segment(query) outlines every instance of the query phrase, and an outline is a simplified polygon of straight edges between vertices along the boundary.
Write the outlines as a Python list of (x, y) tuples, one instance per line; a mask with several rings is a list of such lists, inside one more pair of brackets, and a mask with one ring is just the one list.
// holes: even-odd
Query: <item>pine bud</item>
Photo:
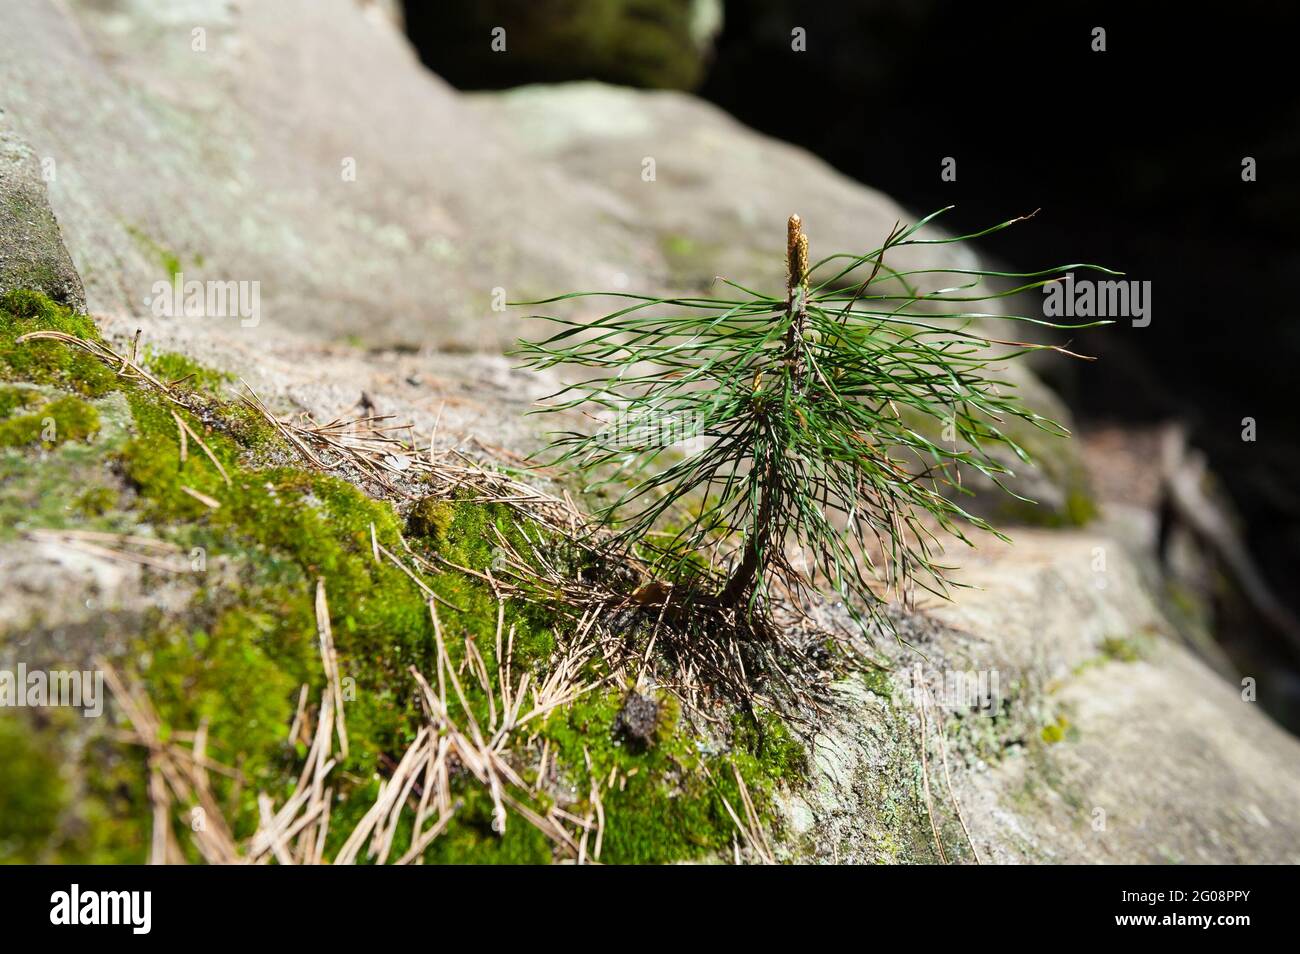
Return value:
[(801, 230), (801, 217), (797, 214), (792, 214), (788, 221), (787, 256), (788, 288), (792, 290), (802, 283), (802, 272), (800, 268), (800, 245), (802, 240), (805, 251), (803, 260), (806, 264), (806, 243)]

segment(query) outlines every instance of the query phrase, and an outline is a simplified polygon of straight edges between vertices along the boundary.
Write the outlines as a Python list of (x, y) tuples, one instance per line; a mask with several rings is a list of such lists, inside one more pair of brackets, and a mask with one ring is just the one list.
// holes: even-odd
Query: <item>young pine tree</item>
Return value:
[[(917, 587), (946, 596), (952, 567), (940, 561), (944, 534), (970, 545), (965, 526), (998, 532), (963, 507), (963, 470), (980, 473), (1006, 491), (1002, 448), (1028, 464), (1028, 456), (1003, 427), (1013, 417), (1063, 437), (1067, 430), (1021, 404), (996, 369), (1007, 360), (1054, 345), (999, 340), (983, 330), (1001, 320), (1070, 328), (1020, 315), (997, 315), (973, 310), (977, 304), (1043, 287), (1084, 264), (1022, 274), (958, 268), (902, 268), (885, 261), (892, 249), (967, 241), (1000, 231), (1019, 219), (956, 238), (917, 238), (936, 213), (908, 228), (896, 227), (880, 247), (862, 255), (837, 254), (810, 265), (808, 239), (797, 214), (788, 220), (786, 289), (776, 298), (718, 279), (736, 293), (730, 300), (612, 295), (630, 303), (592, 322), (541, 315), (562, 328), (546, 340), (520, 343), (526, 367), (582, 366), (595, 372), (553, 394), (543, 411), (582, 411), (605, 419), (596, 431), (553, 433), (549, 463), (578, 468), (589, 476), (588, 491), (614, 497), (596, 516), (616, 531), (615, 544), (638, 549), (660, 584), (683, 604), (704, 601), (747, 616), (779, 592), (800, 600), (812, 590), (833, 590), (861, 624), (884, 619), (882, 608), (895, 596), (909, 602)], [(526, 304), (541, 305), (602, 293), (578, 293)], [(990, 278), (1013, 286), (992, 291)]]

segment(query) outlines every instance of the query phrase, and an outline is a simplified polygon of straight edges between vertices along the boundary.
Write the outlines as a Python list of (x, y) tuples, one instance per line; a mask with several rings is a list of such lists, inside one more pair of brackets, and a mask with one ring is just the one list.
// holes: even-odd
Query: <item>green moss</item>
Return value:
[(21, 447), (37, 445), (49, 449), (67, 441), (85, 441), (99, 430), (99, 416), (94, 407), (77, 397), (66, 396), (47, 403), (32, 413), (12, 417), (0, 422), (0, 447)]
[(116, 490), (109, 487), (101, 486), (88, 489), (77, 497), (74, 506), (79, 513), (88, 517), (94, 517), (101, 516), (114, 508), (118, 500), (118, 494)]
[(440, 498), (426, 497), (419, 501), (412, 509), (408, 516), (407, 529), (413, 534), (426, 537), (436, 546), (444, 546), (449, 542), (448, 538), (455, 516), (455, 509), (451, 503)]
[(676, 257), (692, 257), (696, 252), (696, 242), (688, 237), (677, 235), (665, 235), (661, 241), (661, 246), (666, 254)]
[(602, 793), (601, 800), (607, 819), (601, 861), (649, 863), (693, 856), (728, 843), (732, 827), (716, 791), (695, 767), (699, 756), (682, 736), (651, 747), (628, 746), (614, 727), (624, 699), (620, 693), (612, 691), (593, 694), (549, 718), (543, 734), (556, 747), (561, 763), (567, 766), (572, 790), (578, 795), (577, 814), (586, 815), (592, 810), (590, 792), (593, 781), (603, 788), (612, 781), (612, 787)]
[(738, 713), (733, 719), (732, 745), (745, 754), (740, 758), (753, 760), (747, 768), (752, 770), (754, 777), (766, 782), (802, 782), (808, 769), (807, 754), (801, 742), (793, 736), (783, 721), (774, 713), (760, 709), (752, 717)]
[(504, 834), (493, 830), (493, 806), (487, 791), (478, 786), (470, 790), (463, 797), (454, 822), (444, 834), (435, 840), (425, 856), (426, 864), (545, 864), (552, 860), (552, 847), (546, 836), (517, 815), (510, 813)]
[(1139, 638), (1107, 637), (1101, 643), (1101, 652), (1107, 658), (1115, 661), (1129, 663), (1139, 661), (1144, 655), (1144, 648)]
[(93, 442), (67, 441), (36, 454), (25, 448), (0, 449), (0, 484), (5, 489), (0, 495), (0, 540), (13, 538), (26, 529), (44, 528), (55, 529), (69, 528), (129, 532), (136, 526), (130, 514), (116, 510), (114, 504), (123, 488), (113, 459), (129, 439), (130, 414), (124, 395), (113, 394), (92, 402), (99, 417), (99, 430)]
[(509, 63), (497, 67), (506, 85), (586, 79), (653, 88), (691, 89), (703, 77), (707, 40), (715, 30), (720, 9), (712, 5), (672, 0), (539, 0), (525, 8), (509, 2), (492, 1), (464, 6), (461, 11), (438, 28), (450, 51), (443, 67), (453, 82), (482, 74), (496, 54), (476, 40), (498, 26), (509, 33)]
[[(120, 820), (148, 805), (142, 753), (92, 733), (98, 720), (86, 720), (78, 709), (9, 710), (0, 717), (0, 825), (0, 863), (64, 863), (113, 864), (138, 863), (148, 855), (150, 834), (147, 824), (123, 824)], [(95, 773), (79, 773), (79, 763), (94, 762)]]
[(41, 394), (31, 389), (12, 387), (0, 387), (0, 418), (6, 417), (17, 410), (25, 408), (39, 402)]
[(1067, 490), (1063, 506), (1057, 510), (1032, 502), (1005, 495), (998, 502), (993, 515), (995, 523), (1016, 524), (1053, 529), (1065, 529), (1085, 526), (1097, 517), (1098, 512), (1095, 502), (1086, 490), (1075, 487)]
[(1054, 721), (1044, 726), (1040, 733), (1041, 739), (1048, 744), (1056, 744), (1077, 734), (1077, 730), (1072, 725), (1069, 719), (1062, 715), (1058, 715)]
[[(148, 235), (141, 229), (135, 226), (127, 226), (127, 231), (142, 250), (166, 270), (169, 277), (173, 278), (183, 270), (183, 263), (180, 255), (162, 245)], [(201, 264), (201, 258), (196, 258), (195, 264)]]
[(55, 831), (66, 796), (58, 762), (45, 740), (40, 739), (18, 716), (0, 715), (0, 802), (4, 810), (0, 812), (0, 863), (27, 862), (40, 860)]
[[(458, 499), (445, 499), (426, 497), (417, 502), (408, 513), (406, 524), (408, 534), (423, 541), (438, 557), (462, 567), (480, 571), (490, 568), (500, 553), (500, 540), (504, 539), (516, 548), (527, 548), (531, 542), (521, 532), (515, 512), (503, 504), (477, 504)], [(552, 534), (542, 533), (549, 543), (559, 544)], [(539, 530), (534, 532), (532, 541), (538, 539)]]
[(162, 382), (182, 391), (197, 392), (210, 397), (217, 395), (223, 385), (233, 380), (233, 376), (227, 373), (212, 370), (181, 354), (173, 352), (149, 352), (144, 362), (150, 372)]
[(16, 338), (32, 332), (53, 330), (91, 341), (100, 341), (98, 331), (88, 317), (75, 314), (38, 293), (25, 290), (14, 290), (0, 297), (0, 378), (34, 384), (56, 384), (90, 397), (103, 396), (117, 387), (117, 375), (91, 355), (57, 341), (39, 340), (18, 344)]
[[(389, 503), (371, 500), (345, 481), (284, 467), (248, 473), (239, 466), (239, 446), (223, 433), (205, 433), (204, 439), (233, 477), (228, 486), (207, 459), (194, 453), (182, 466), (171, 412), (140, 391), (129, 396), (138, 432), (123, 456), (126, 472), (141, 493), (141, 507), (152, 520), (191, 523), (216, 552), (254, 552), (264, 570), (273, 554), (277, 566), (204, 629), (149, 635), (141, 649), (153, 653), (148, 675), (169, 725), (185, 726), (207, 717), (215, 751), (244, 754), (243, 770), (269, 791), (286, 782), (292, 761), (282, 737), (302, 682), (320, 688), (312, 597), (315, 577), (325, 578), (343, 677), (356, 687), (346, 713), (353, 744), (345, 770), (362, 779), (379, 772), (406, 747), (422, 720), (408, 668), (431, 674), (435, 666), (433, 630), (424, 596), (398, 568), (372, 559), (370, 527), (385, 548), (401, 553), (398, 516)], [(460, 501), (422, 501), (409, 522), (411, 546), (462, 567), (482, 572), (495, 557), (495, 531), (520, 543), (519, 519), (508, 507)], [(449, 571), (430, 581), (444, 602), (440, 614), (452, 660), (458, 665), (472, 639), (495, 671), (496, 598), (474, 575)], [(517, 671), (543, 663), (556, 647), (550, 619), (534, 605), (511, 602), (506, 622), (514, 627), (513, 661)], [(474, 811), (461, 812), (435, 850), (447, 859), (452, 845), (473, 845), (487, 854), (458, 860), (520, 860), (536, 849), (528, 840), (480, 838)], [(340, 839), (369, 806), (358, 792), (335, 813)], [(488, 721), (488, 697), (479, 687), (466, 680), (467, 705), (477, 720)], [(183, 492), (186, 485), (222, 501), (213, 511)], [(244, 813), (253, 825), (255, 804), (249, 802)], [(238, 712), (223, 722), (218, 714)]]
[(592, 694), (550, 717), (541, 733), (555, 748), (578, 800), (568, 810), (581, 816), (592, 811), (590, 792), (593, 781), (599, 786), (606, 820), (601, 860), (613, 863), (659, 863), (723, 851), (729, 847), (736, 829), (726, 805), (743, 818), (743, 801), (736, 778), (737, 771), (761, 814), (770, 818), (771, 801), (776, 785), (801, 780), (806, 758), (803, 748), (773, 714), (761, 712), (756, 720), (737, 716), (727, 743), (714, 750), (679, 724), (678, 706), (670, 695), (659, 698), (661, 710), (657, 742), (651, 746), (632, 745), (616, 726), (624, 700), (621, 692), (610, 691)]
[[(324, 580), (345, 695), (349, 754), (334, 771), (340, 797), (332, 813), (327, 855), (336, 850), (371, 805), (378, 785), (426, 722), (410, 669), (434, 675), (437, 645), (425, 593), (398, 568), (374, 557), (370, 534), (389, 552), (405, 554), (405, 545), (442, 572), (424, 574), (439, 599), (439, 617), (450, 663), (460, 673), (472, 642), (495, 674), (498, 600), (480, 574), (494, 564), (502, 536), (522, 553), (537, 543), (559, 553), (561, 543), (505, 505), (426, 497), (403, 518), (391, 503), (370, 498), (345, 480), (293, 467), (256, 465), (256, 447), (282, 440), (258, 415), (215, 396), (220, 378), (183, 359), (154, 355), (148, 360), (159, 377), (189, 374), (201, 396), (193, 411), (175, 406), (140, 384), (109, 373), (95, 388), (106, 395), (94, 404), (67, 395), (48, 402), (86, 430), (101, 417), (103, 431), (93, 444), (64, 443), (42, 464), (35, 455), (0, 455), (7, 493), (0, 505), (0, 535), (27, 526), (78, 526), (160, 534), (186, 554), (201, 552), (188, 606), (181, 613), (149, 610), (129, 623), (116, 661), (148, 692), (167, 736), (207, 726), (209, 756), (238, 770), (240, 782), (214, 772), (213, 791), (239, 837), (257, 829), (259, 791), (281, 800), (296, 781), (306, 749), (286, 736), (304, 684), (314, 704), (323, 689), (314, 604), (317, 579)], [(735, 829), (722, 799), (743, 816), (736, 771), (766, 817), (776, 787), (801, 778), (802, 749), (770, 712), (732, 725), (726, 737), (706, 742), (679, 718), (674, 699), (663, 697), (657, 743), (634, 752), (615, 727), (622, 698), (616, 692), (592, 691), (535, 727), (536, 738), (516, 740), (511, 755), (525, 776), (535, 772), (542, 743), (549, 743), (560, 787), (543, 784), (530, 807), (543, 812), (559, 797), (572, 815), (587, 815), (592, 781), (600, 781), (607, 822), (602, 861), (669, 861), (728, 849)], [(62, 735), (40, 751), (79, 776), (74, 832), (43, 842), (49, 827), (13, 851), (30, 860), (41, 843), (56, 843), (59, 861), (142, 860), (149, 844), (146, 755), (101, 737), (83, 746)], [(427, 861), (526, 862), (550, 860), (551, 843), (512, 809), (503, 835), (493, 830), (491, 798), (477, 781), (457, 775), (455, 818), (428, 850)], [(530, 670), (535, 686), (552, 662), (560, 630), (570, 627), (543, 598), (505, 603), (505, 625), (513, 630), (513, 679)], [(73, 348), (51, 342), (19, 345), (4, 368), (19, 378), (82, 391)], [(74, 329), (79, 338), (96, 335), (91, 324), (36, 297), (10, 296), (0, 302), (0, 329), (12, 337), (35, 325)], [(462, 678), (466, 702), (452, 702), (452, 717), (487, 724), (492, 703), (475, 678)], [(190, 440), (184, 462), (174, 413), (200, 435), (229, 478)], [(64, 810), (61, 794), (48, 787), (31, 789), (47, 816)], [(0, 817), (11, 814), (17, 797), (0, 783)], [(595, 684), (608, 674), (593, 660), (583, 677)], [(410, 841), (409, 823), (398, 834), (392, 851), (400, 853)], [(221, 503), (215, 510), (186, 493), (186, 487)], [(72, 478), (85, 490), (73, 498), (62, 483)], [(27, 349), (40, 347), (44, 364), (29, 362)]]
[(1094, 501), (1088, 492), (1077, 487), (1067, 489), (1063, 505), (1057, 510), (1037, 503), (1006, 496), (999, 502), (994, 518), (999, 522), (1054, 529), (1065, 529), (1084, 526), (1096, 518), (1098, 512)]
[[(345, 713), (352, 743), (344, 771), (357, 778), (372, 777), (402, 753), (423, 720), (409, 667), (431, 674), (435, 666), (434, 635), (425, 596), (397, 567), (373, 561), (370, 527), (383, 547), (402, 553), (397, 514), (389, 503), (371, 500), (344, 480), (283, 467), (249, 473), (239, 466), (239, 447), (221, 433), (203, 435), (233, 479), (227, 486), (210, 462), (197, 454), (181, 465), (173, 421), (143, 393), (130, 395), (139, 434), (122, 455), (127, 474), (140, 492), (142, 509), (151, 519), (190, 526), (190, 543), (201, 542), (211, 553), (235, 556), (257, 567), (243, 593), (209, 593), (196, 604), (197, 615), (212, 617), (205, 627), (148, 633), (139, 647), (152, 660), (145, 674), (166, 723), (179, 728), (207, 719), (214, 752), (243, 757), (242, 769), (262, 790), (277, 791), (293, 778), (296, 754), (283, 739), (302, 683), (321, 689), (313, 599), (315, 578), (325, 579), (342, 676), (352, 695)], [(471, 575), (448, 571), (430, 582), (445, 602), (441, 619), (455, 663), (464, 656), (466, 638), (476, 642), (495, 670), (496, 601), (486, 585)], [(481, 543), (489, 521), (506, 522), (509, 510), (458, 502), (451, 507), (443, 529), (460, 545), (447, 551), (462, 565), (485, 566), (491, 554)], [(514, 661), (526, 668), (550, 655), (555, 639), (533, 607), (511, 605), (506, 620), (515, 627)], [(369, 805), (355, 792), (334, 815), (339, 841)], [(469, 707), (481, 721), (489, 716), (486, 694), (468, 685)], [(211, 510), (179, 489), (186, 485), (221, 500), (221, 509)], [(255, 804), (251, 790), (240, 816), (255, 827)]]
[(893, 685), (889, 670), (883, 668), (871, 667), (864, 670), (863, 677), (868, 689), (874, 694), (887, 702), (892, 701)]
[(1148, 640), (1142, 636), (1124, 637), (1107, 636), (1102, 641), (1099, 654), (1074, 667), (1073, 674), (1077, 676), (1091, 669), (1104, 665), (1110, 662), (1131, 663), (1144, 659), (1149, 650)]
[(268, 422), (264, 416), (254, 408), (242, 402), (217, 403), (211, 408), (214, 418), (219, 421), (222, 429), (228, 435), (239, 445), (248, 450), (259, 451), (273, 448), (288, 449), (287, 443), (277, 428)]
[(1098, 514), (1097, 507), (1092, 497), (1081, 489), (1071, 489), (1067, 495), (1066, 510), (1066, 523), (1071, 526), (1084, 526), (1094, 520)]

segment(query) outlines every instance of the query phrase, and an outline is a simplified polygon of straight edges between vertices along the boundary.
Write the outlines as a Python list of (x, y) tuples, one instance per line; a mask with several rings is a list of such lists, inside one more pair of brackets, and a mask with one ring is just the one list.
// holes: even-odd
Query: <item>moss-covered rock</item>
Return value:
[(69, 395), (49, 402), (30, 413), (14, 416), (0, 422), (0, 448), (11, 447), (39, 446), (48, 449), (66, 441), (85, 440), (99, 429), (99, 417), (95, 408), (82, 399)]
[(51, 340), (41, 340), (19, 343), (18, 338), (36, 331), (55, 331), (88, 341), (101, 340), (92, 320), (60, 306), (42, 294), (28, 289), (14, 289), (0, 296), (0, 380), (29, 384), (56, 385), (85, 396), (98, 397), (117, 389), (117, 375), (85, 351)]
[[(503, 539), (522, 552), (541, 536), (557, 549), (561, 541), (508, 505), (426, 495), (403, 518), (393, 501), (372, 498), (341, 478), (284, 464), (290, 450), (273, 428), (257, 425), (216, 395), (224, 379), (182, 358), (150, 357), (159, 378), (184, 377), (193, 388), (171, 402), (139, 380), (82, 364), (84, 353), (62, 341), (15, 342), (18, 335), (46, 328), (93, 340), (94, 324), (36, 294), (15, 292), (0, 298), (0, 369), (11, 382), (0, 397), (19, 413), (0, 423), (0, 434), (26, 432), (29, 418), (54, 415), (65, 438), (45, 457), (14, 451), (0, 455), (5, 490), (0, 539), (31, 529), (99, 528), (168, 543), (189, 568), (145, 573), (143, 590), (173, 586), (174, 573), (188, 581), (182, 601), (100, 621), (107, 631), (94, 645), (64, 644), (46, 663), (81, 668), (102, 651), (149, 695), (166, 739), (205, 726), (209, 756), (239, 776), (213, 775), (213, 786), (237, 838), (250, 836), (259, 825), (258, 793), (281, 797), (292, 785), (306, 751), (302, 737), (288, 738), (303, 685), (315, 699), (324, 687), (314, 600), (317, 579), (324, 581), (345, 698), (350, 750), (338, 768), (327, 858), (371, 807), (378, 786), (427, 720), (410, 670), (436, 672), (437, 644), (426, 591), (390, 561), (376, 561), (372, 541), (393, 553), (409, 552), (443, 568), (423, 581), (435, 594), (450, 663), (465, 674), (473, 645), (490, 673), (498, 673), (498, 614), (510, 633), (510, 665), (539, 684), (575, 627), (558, 604), (512, 597), (501, 606), (486, 578)], [(555, 710), (512, 743), (505, 755), (531, 787), (523, 797), (537, 813), (558, 805), (579, 818), (593, 812), (593, 791), (604, 791), (602, 861), (673, 861), (728, 850), (733, 840), (742, 780), (759, 811), (769, 812), (776, 786), (793, 780), (800, 747), (771, 713), (704, 739), (684, 720), (670, 695), (660, 699), (654, 746), (629, 746), (619, 722), (624, 694), (603, 684), (610, 675), (600, 657), (591, 657), (582, 676), (594, 689)], [(0, 833), (16, 859), (141, 861), (150, 839), (145, 753), (114, 740), (93, 720), (49, 733), (27, 714), (3, 713), (0, 746), (14, 750), (16, 780), (44, 772), (40, 758), (59, 766), (60, 785), (0, 785), (0, 817), (24, 813), (20, 833)], [(482, 785), (463, 772), (454, 779), (458, 813), (424, 856), (430, 862), (550, 861), (555, 846), (512, 810), (503, 835), (494, 826), (493, 801)], [(465, 677), (453, 707), (456, 717), (487, 725), (496, 703), (477, 680)], [(182, 458), (177, 416), (203, 441)], [(16, 654), (39, 620), (15, 641), (0, 637), (0, 656)], [(177, 834), (189, 858), (200, 859), (187, 837), (178, 805)], [(410, 820), (393, 841), (397, 853), (410, 845)]]
[(722, 24), (721, 0), (535, 0), (527, 5), (500, 0), (449, 0), (434, 11), (408, 5), (407, 31), (423, 57), (437, 73), (460, 85), (515, 86), (523, 83), (594, 79), (641, 87), (691, 89), (702, 80), (713, 37)]
[(23, 720), (12, 717), (0, 717), (0, 803), (5, 808), (0, 814), (0, 863), (43, 861), (50, 838), (56, 829), (60, 813), (64, 809), (66, 796), (59, 763), (54, 753)]
[(0, 418), (6, 417), (16, 410), (26, 408), (39, 401), (40, 393), (35, 388), (17, 387), (0, 387)]

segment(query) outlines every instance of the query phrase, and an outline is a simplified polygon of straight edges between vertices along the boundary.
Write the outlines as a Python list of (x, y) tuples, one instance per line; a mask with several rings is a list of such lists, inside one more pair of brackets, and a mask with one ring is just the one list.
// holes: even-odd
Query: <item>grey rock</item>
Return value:
[(659, 256), (600, 197), (576, 188), (563, 173), (523, 157), (490, 132), (449, 86), (422, 68), (405, 40), (386, 18), (350, 0), (290, 0), (273, 4), (195, 0), (182, 4), (15, 1), (7, 4), (0, 44), (0, 102), (31, 147), (59, 166), (50, 196), (94, 312), (146, 316), (155, 285), (181, 272), (186, 280), (259, 282), (261, 321), (253, 328), (220, 316), (203, 320), (211, 334), (256, 338), (268, 325), (328, 340), (364, 340), (366, 345), (498, 351), (518, 329), (492, 309), (495, 288), (514, 300), (624, 280), (643, 287)]
[(61, 238), (58, 225), (48, 200), (45, 175), (57, 175), (56, 167), (41, 162), (32, 150), (11, 127), (7, 117), (0, 113), (0, 294), (15, 288), (27, 288), (41, 291), (58, 302), (80, 310), (85, 309), (85, 295), (80, 279)]
[[(755, 133), (716, 107), (689, 95), (668, 91), (642, 91), (590, 83), (575, 83), (473, 95), (471, 102), (517, 149), (611, 195), (644, 232), (649, 233), (668, 261), (673, 286), (707, 291), (720, 275), (744, 285), (778, 291), (784, 286), (785, 220), (798, 212), (809, 235), (812, 259), (839, 252), (865, 252), (880, 245), (897, 222), (910, 223), (916, 218), (884, 194), (851, 180), (802, 148)], [(899, 249), (893, 265), (975, 265), (974, 254), (959, 246)], [(642, 175), (653, 160), (653, 179)]]
[[(925, 655), (897, 646), (880, 646), (894, 668), (886, 679), (850, 679), (836, 686), (838, 703), (813, 740), (813, 769), (809, 787), (787, 798), (782, 814), (792, 860), (827, 862), (932, 861), (1002, 863), (1297, 863), (1300, 850), (1300, 741), (1279, 728), (1237, 686), (1225, 681), (1179, 643), (1142, 580), (1138, 567), (1114, 538), (1093, 532), (1025, 530), (1012, 545), (992, 544), (959, 556), (965, 588), (949, 603), (934, 601), (908, 620), (907, 636)], [(1002, 705), (977, 712), (948, 690), (973, 674), (989, 678)], [(1097, 551), (1105, 553), (1104, 571), (1098, 572)]]

